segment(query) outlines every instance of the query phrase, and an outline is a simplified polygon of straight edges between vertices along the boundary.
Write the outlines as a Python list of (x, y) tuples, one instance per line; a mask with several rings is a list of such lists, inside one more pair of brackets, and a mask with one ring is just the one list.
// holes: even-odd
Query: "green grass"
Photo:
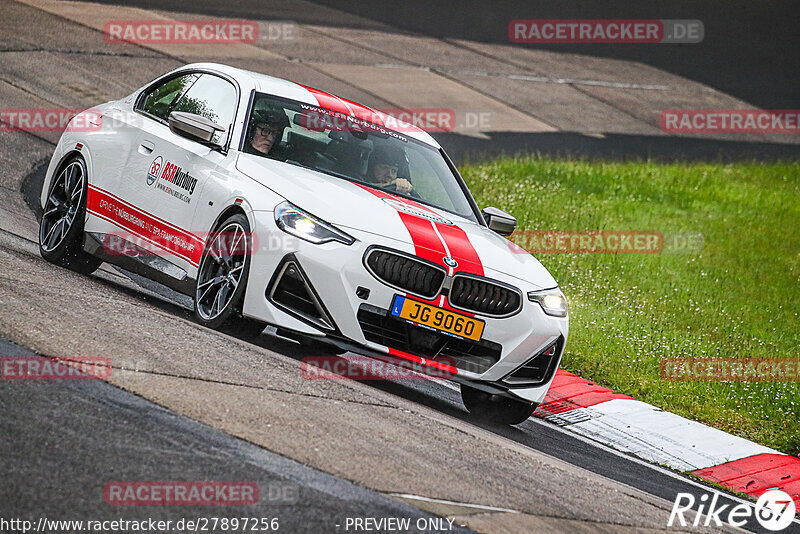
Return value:
[(570, 300), (570, 335), (562, 367), (662, 408), (794, 455), (800, 454), (800, 382), (682, 382), (661, 380), (658, 367), (662, 358), (683, 357), (800, 357), (800, 163), (678, 164), (569, 161), (530, 157), (467, 165), (460, 169), (480, 206), (498, 206), (517, 217), (520, 230), (657, 230), (664, 234), (701, 232), (705, 244), (699, 252), (645, 254), (541, 254), (536, 256), (552, 273)]

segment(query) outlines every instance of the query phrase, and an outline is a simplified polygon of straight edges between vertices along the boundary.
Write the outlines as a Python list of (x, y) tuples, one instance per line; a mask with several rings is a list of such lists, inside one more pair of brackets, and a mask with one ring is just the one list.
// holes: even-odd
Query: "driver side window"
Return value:
[(218, 144), (224, 143), (228, 135), (233, 122), (237, 104), (237, 95), (235, 87), (225, 79), (209, 74), (202, 74), (180, 98), (170, 111), (186, 112), (200, 115), (222, 126), (225, 130), (221, 132), (216, 132), (211, 142)]
[(198, 74), (187, 74), (172, 78), (150, 90), (140, 102), (136, 109), (166, 122), (169, 113), (173, 104), (199, 76)]

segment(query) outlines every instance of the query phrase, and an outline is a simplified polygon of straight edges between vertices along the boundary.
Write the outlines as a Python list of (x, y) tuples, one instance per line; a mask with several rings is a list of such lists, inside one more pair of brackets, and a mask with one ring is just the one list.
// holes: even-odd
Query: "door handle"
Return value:
[(144, 155), (148, 155), (152, 153), (154, 149), (154, 145), (152, 142), (146, 141), (142, 141), (138, 149), (139, 153), (143, 154)]

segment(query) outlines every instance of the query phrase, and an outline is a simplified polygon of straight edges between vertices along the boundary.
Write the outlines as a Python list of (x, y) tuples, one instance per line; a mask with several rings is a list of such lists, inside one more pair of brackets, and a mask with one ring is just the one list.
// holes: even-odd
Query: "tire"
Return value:
[(502, 396), (492, 394), (461, 384), (461, 394), (464, 405), (471, 414), (480, 420), (485, 422), (504, 425), (517, 425), (528, 419), (539, 405), (526, 403)]
[(248, 341), (252, 341), (258, 338), (267, 326), (265, 323), (239, 315), (234, 317), (229, 318), (227, 322), (220, 327), (219, 330), (234, 337)]
[(51, 184), (43, 210), (39, 232), (39, 248), (41, 256), (49, 262), (86, 275), (93, 273), (101, 266), (102, 260), (85, 252), (82, 248), (88, 191), (88, 174), (85, 162), (81, 156), (74, 156), (60, 167)]
[(194, 309), (198, 322), (210, 328), (223, 331), (237, 337), (252, 339), (258, 336), (264, 329), (264, 324), (251, 319), (242, 317), (241, 312), (248, 279), (252, 253), (251, 231), (247, 218), (242, 214), (235, 214), (222, 222), (212, 234), (202, 255), (196, 283)]

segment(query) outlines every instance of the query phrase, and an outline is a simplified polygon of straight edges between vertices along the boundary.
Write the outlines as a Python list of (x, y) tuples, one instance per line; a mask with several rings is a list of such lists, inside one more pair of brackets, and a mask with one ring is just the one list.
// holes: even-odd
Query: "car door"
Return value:
[[(140, 123), (133, 131), (130, 141), (133, 145), (125, 165), (126, 175), (120, 180), (119, 189), (121, 198), (142, 210), (146, 237), (175, 263), (192, 275), (199, 263), (206, 229), (191, 228), (203, 186), (227, 158), (227, 147), (238, 102), (238, 88), (229, 80), (211, 73), (191, 73), (167, 80), (163, 86), (156, 87), (137, 102)], [(218, 148), (178, 135), (169, 128), (168, 117), (172, 111), (182, 111), (201, 115), (221, 125), (225, 130), (217, 133), (212, 141)]]

